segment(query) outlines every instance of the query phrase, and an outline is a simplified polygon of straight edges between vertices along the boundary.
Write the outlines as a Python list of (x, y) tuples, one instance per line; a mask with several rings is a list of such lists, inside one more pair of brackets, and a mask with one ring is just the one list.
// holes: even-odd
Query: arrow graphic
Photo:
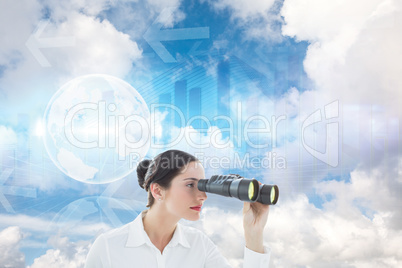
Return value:
[(15, 213), (14, 209), (6, 198), (4, 194), (27, 197), (36, 198), (37, 194), (36, 195), (36, 190), (37, 189), (14, 186), (3, 186), (6, 181), (10, 176), (14, 170), (15, 169), (7, 168), (1, 173), (0, 178), (0, 202), (7, 212), (14, 213)]
[(32, 54), (42, 67), (50, 67), (52, 66), (40, 50), (40, 48), (66, 47), (67, 46), (75, 46), (75, 37), (62, 37), (42, 38), (40, 37), (42, 33), (46, 27), (50, 20), (43, 20), (39, 22), (37, 27), (26, 42), (25, 44)]
[(194, 57), (204, 54), (208, 51), (206, 50), (198, 50), (198, 47), (201, 45), (202, 41), (199, 41), (195, 42), (195, 43), (190, 50), (189, 49), (188, 55)]
[(180, 29), (168, 29), (160, 30), (164, 26), (163, 22), (167, 20), (173, 13), (174, 8), (165, 8), (158, 17), (148, 29), (143, 36), (143, 37), (161, 59), (166, 63), (172, 63), (177, 62), (176, 60), (169, 52), (161, 42), (162, 41), (190, 40), (191, 39), (209, 39), (209, 27), (184, 28)]

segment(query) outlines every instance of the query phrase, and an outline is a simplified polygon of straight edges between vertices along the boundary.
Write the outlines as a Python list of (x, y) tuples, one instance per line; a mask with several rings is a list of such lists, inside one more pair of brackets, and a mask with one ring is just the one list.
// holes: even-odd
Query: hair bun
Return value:
[(153, 160), (145, 159), (139, 163), (137, 167), (137, 172), (138, 182), (140, 186), (140, 187), (144, 189), (144, 184), (145, 178), (148, 168), (150, 165), (152, 161)]

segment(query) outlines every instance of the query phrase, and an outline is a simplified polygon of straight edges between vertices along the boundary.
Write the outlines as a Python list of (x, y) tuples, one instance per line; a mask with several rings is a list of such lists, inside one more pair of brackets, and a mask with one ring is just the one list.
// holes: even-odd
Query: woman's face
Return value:
[(204, 169), (200, 163), (194, 161), (185, 166), (182, 171), (172, 180), (170, 188), (165, 193), (164, 204), (169, 212), (177, 217), (187, 219), (185, 220), (197, 221), (200, 217), (201, 206), (207, 198), (206, 193), (198, 190), (197, 185), (199, 180), (205, 178), (205, 174)]

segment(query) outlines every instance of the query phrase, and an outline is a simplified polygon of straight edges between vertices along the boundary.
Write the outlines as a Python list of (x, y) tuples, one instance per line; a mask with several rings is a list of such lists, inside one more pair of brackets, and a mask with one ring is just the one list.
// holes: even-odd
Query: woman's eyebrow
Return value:
[(194, 178), (187, 178), (182, 181), (190, 180), (197, 181), (199, 180), (195, 178)]

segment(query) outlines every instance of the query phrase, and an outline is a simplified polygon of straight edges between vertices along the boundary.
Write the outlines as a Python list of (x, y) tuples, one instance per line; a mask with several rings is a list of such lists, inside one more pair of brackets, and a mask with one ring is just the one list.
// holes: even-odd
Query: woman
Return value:
[[(153, 267), (179, 268), (184, 267), (206, 267), (210, 268), (231, 267), (210, 239), (202, 232), (194, 228), (180, 224), (179, 220), (183, 218), (187, 220), (195, 221), (199, 219), (202, 206), (207, 198), (205, 192), (198, 191), (197, 184), (198, 180), (205, 178), (204, 169), (198, 160), (190, 154), (177, 150), (170, 150), (160, 154), (153, 160), (144, 160), (137, 166), (137, 173), (140, 186), (148, 192), (148, 210), (143, 211), (134, 221), (122, 227), (101, 235), (95, 241), (87, 257), (86, 267), (113, 267), (117, 268), (132, 267), (138, 267), (142, 268)], [(268, 267), (270, 252), (263, 244), (263, 229), (267, 222), (269, 206), (258, 203), (244, 202), (243, 213), (243, 222), (246, 245), (244, 251), (244, 267)]]

